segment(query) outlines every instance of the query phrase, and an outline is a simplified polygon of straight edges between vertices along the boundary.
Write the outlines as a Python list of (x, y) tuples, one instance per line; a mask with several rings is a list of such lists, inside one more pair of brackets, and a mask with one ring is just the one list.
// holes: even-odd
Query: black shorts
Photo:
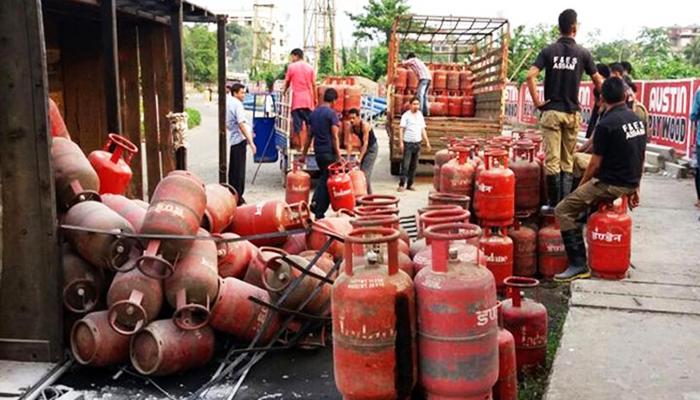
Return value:
[(299, 133), (302, 128), (302, 122), (306, 122), (307, 130), (310, 122), (310, 118), (311, 110), (307, 108), (300, 108), (291, 111), (291, 115), (293, 124), (293, 133)]

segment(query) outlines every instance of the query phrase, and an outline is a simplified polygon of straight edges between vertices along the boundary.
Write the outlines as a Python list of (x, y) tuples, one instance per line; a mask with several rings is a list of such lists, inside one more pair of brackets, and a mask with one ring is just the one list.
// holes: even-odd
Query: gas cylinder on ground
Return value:
[(399, 212), (398, 208), (391, 206), (356, 206), (353, 211), (356, 217), (369, 216), (381, 216), (394, 215), (398, 216)]
[(447, 106), (447, 115), (451, 117), (460, 117), (462, 113), (462, 106), (463, 96), (449, 96)]
[(512, 228), (509, 230), (508, 235), (513, 241), (513, 275), (518, 276), (531, 277), (535, 275), (537, 271), (537, 232), (529, 227), (521, 224), (520, 219), (516, 219)]
[(503, 326), (514, 336), (517, 368), (519, 374), (545, 366), (548, 334), (548, 318), (545, 306), (531, 299), (522, 297), (521, 289), (536, 287), (539, 283), (536, 279), (524, 277), (508, 277), (505, 282), (507, 287), (508, 299), (502, 303)]
[(440, 188), (439, 192), (446, 193), (463, 195), (471, 197), (473, 193), (474, 167), (469, 158), (472, 150), (468, 147), (456, 145), (452, 147), (453, 151), (457, 154), (457, 157), (442, 165), (440, 172)]
[(270, 308), (249, 300), (250, 297), (269, 304), (273, 303), (269, 293), (265, 290), (238, 279), (229, 277), (221, 280), (217, 301), (211, 311), (210, 325), (216, 330), (227, 333), (244, 342), (251, 342), (257, 337), (257, 345), (267, 345), (280, 328), (281, 321), (278, 313)]
[(425, 230), (426, 237), (431, 239), (432, 265), (420, 271), (415, 278), (416, 296), (420, 382), (429, 398), (487, 399), (491, 397), (491, 388), (497, 382), (499, 369), (498, 354), (497, 299), (494, 278), (492, 274), (473, 260), (461, 260), (457, 249), (449, 246), (454, 240), (477, 240), (481, 230), (473, 224), (452, 224), (433, 225)]
[(372, 194), (370, 195), (365, 195), (358, 199), (358, 205), (368, 206), (383, 207), (391, 207), (398, 208), (399, 198), (395, 196), (389, 195)]
[[(453, 210), (440, 210), (427, 213), (423, 216), (423, 227), (424, 231), (431, 226), (446, 224), (446, 223), (459, 224), (465, 223), (469, 221), (469, 212), (465, 210), (460, 210), (456, 212)], [(478, 247), (479, 244), (478, 239), (470, 239), (469, 241), (453, 242), (453, 248), (457, 249), (460, 259), (472, 262), (476, 262), (485, 267), (486, 263), (483, 253)], [(415, 254), (413, 258), (416, 274), (433, 263), (431, 243), (430, 238), (426, 237), (421, 240), (422, 248), (414, 248)]]
[(513, 275), (513, 257), (514, 251), (513, 242), (511, 238), (507, 236), (504, 227), (496, 228), (485, 228), (485, 235), (479, 240), (479, 245), (485, 256), (486, 266), (492, 273), (496, 282), (497, 291), (502, 294), (505, 291), (504, 280)]
[(541, 176), (540, 165), (534, 160), (534, 145), (517, 142), (513, 149), (513, 157), (509, 167), (513, 171), (515, 178), (515, 206), (516, 212), (536, 212), (540, 205), (540, 182)]
[(396, 93), (403, 93), (405, 90), (407, 85), (408, 73), (407, 69), (402, 67), (396, 67), (393, 83), (395, 88)]
[(205, 186), (206, 200), (206, 207), (201, 226), (211, 233), (220, 233), (230, 226), (235, 218), (238, 200), (238, 195), (235, 188), (227, 184), (208, 184)]
[(71, 250), (70, 246), (63, 244), (62, 250), (63, 286), (62, 295), (63, 303), (66, 309), (75, 313), (86, 313), (94, 310), (103, 294), (105, 289), (105, 280), (104, 271), (92, 265)]
[(70, 140), (62, 137), (53, 137), (51, 145), (51, 154), (54, 173), (56, 196), (57, 203), (60, 210), (66, 210), (78, 202), (88, 200), (99, 200), (100, 198), (98, 193), (100, 186), (98, 175), (79, 146)]
[(465, 195), (449, 193), (435, 192), (431, 192), (429, 195), (429, 206), (438, 205), (456, 205), (466, 210), (470, 209), (470, 202), (471, 198), (469, 196)]
[(515, 342), (513, 335), (508, 330), (503, 327), (503, 320), (501, 306), (499, 301), (498, 318), (499, 322), (498, 337), (499, 373), (498, 379), (492, 390), (494, 400), (517, 400), (518, 396), (517, 365), (516, 361)]
[(508, 167), (508, 152), (504, 150), (493, 150), (485, 152), (484, 170), (478, 174), (476, 181), (476, 189), (474, 207), (476, 214), (482, 226), (508, 226), (513, 224), (515, 209), (515, 178), (513, 172)]
[(100, 193), (125, 194), (132, 177), (132, 172), (130, 166), (131, 161), (134, 155), (138, 153), (138, 147), (124, 136), (113, 133), (110, 133), (103, 150), (95, 150), (89, 154), (88, 159), (98, 175), (100, 183)]
[(435, 153), (433, 172), (433, 185), (434, 189), (439, 191), (440, 187), (440, 171), (442, 166), (449, 161), (454, 158), (455, 154), (451, 151), (451, 147), (455, 145), (456, 141), (455, 137), (442, 137), (440, 141), (446, 144), (446, 148), (439, 150)]
[(140, 374), (150, 376), (167, 376), (202, 367), (210, 361), (214, 353), (215, 338), (213, 330), (209, 327), (205, 327), (195, 330), (182, 330), (175, 325), (172, 320), (159, 320), (151, 323), (132, 338), (130, 349), (130, 356), (132, 365)]
[(373, 214), (371, 215), (362, 215), (357, 217), (351, 221), (351, 225), (355, 228), (362, 227), (382, 226), (398, 230), (400, 235), (399, 251), (408, 255), (408, 249), (411, 243), (410, 238), (407, 232), (400, 224), (400, 220), (397, 214)]
[[(296, 280), (301, 280), (291, 291), (279, 306), (287, 310), (296, 311), (303, 311), (312, 315), (326, 315), (329, 311), (329, 306), (331, 290), (331, 286), (316, 277), (325, 277), (326, 273), (316, 266), (309, 267), (309, 261), (304, 257), (292, 255), (273, 256), (266, 264), (266, 268), (262, 276), (263, 285), (266, 289), (275, 303), (284, 295), (286, 291)], [(311, 274), (305, 274), (301, 269), (307, 270)], [(312, 298), (308, 300), (312, 294)]]
[(128, 221), (132, 226), (135, 232), (140, 232), (146, 213), (148, 206), (146, 202), (144, 207), (140, 204), (138, 200), (129, 199), (121, 195), (111, 194), (101, 194), (101, 202), (120, 215)]
[[(207, 325), (210, 313), (210, 308), (217, 296), (219, 280), (217, 265), (217, 251), (216, 244), (211, 240), (196, 240), (177, 262), (174, 274), (164, 281), (164, 289), (166, 300), (174, 308), (173, 321), (179, 328), (187, 330), (194, 330)], [(207, 232), (201, 229), (197, 235), (203, 238), (210, 236)]]
[[(237, 241), (222, 241), (217, 244), (218, 266), (218, 270), (219, 276), (223, 278), (230, 277), (234, 277), (239, 279), (243, 278), (247, 270), (249, 264), (258, 251), (254, 245), (246, 240), (241, 240)], [(238, 238), (241, 237), (233, 233), (224, 233), (219, 236), (223, 240)]]
[(258, 249), (253, 256), (248, 266), (243, 279), (244, 281), (260, 288), (265, 289), (262, 279), (262, 275), (266, 267), (267, 262), (272, 258), (279, 255), (287, 255), (286, 251), (276, 248), (263, 246)]
[(568, 260), (559, 225), (554, 214), (554, 210), (550, 207), (542, 207), (542, 212), (543, 224), (538, 233), (538, 254), (539, 258), (538, 269), (543, 278), (550, 279), (567, 269), (568, 264)]
[(332, 254), (335, 259), (343, 258), (343, 244), (342, 240), (337, 240), (332, 238), (341, 239), (353, 229), (349, 218), (343, 217), (328, 217), (316, 222), (312, 223), (312, 228), (307, 237), (307, 248), (313, 250), (321, 250), (329, 239), (332, 241), (330, 245), (326, 251)]
[(457, 70), (448, 70), (447, 73), (446, 81), (447, 90), (450, 92), (458, 92), (460, 89), (460, 72)]
[(598, 211), (592, 214), (589, 219), (587, 225), (588, 261), (592, 272), (595, 276), (607, 279), (622, 279), (627, 275), (627, 271), (630, 265), (632, 225), (631, 217), (627, 213), (628, 201), (627, 197), (623, 197), (619, 205), (612, 203), (603, 203), (599, 206)]
[(421, 222), (421, 216), (427, 212), (441, 210), (450, 210), (461, 209), (461, 207), (457, 205), (451, 204), (446, 205), (431, 205), (424, 207), (418, 209), (415, 216), (416, 225), (417, 233), (416, 237), (419, 239), (423, 238), (423, 228)]
[[(345, 240), (345, 267), (333, 285), (332, 298), (334, 375), (337, 388), (346, 399), (405, 399), (410, 396), (416, 381), (415, 312), (413, 281), (398, 267), (398, 231), (386, 228), (362, 228), (351, 231)], [(386, 265), (379, 262), (379, 255), (370, 252), (362, 266), (354, 267), (353, 245), (375, 245), (383, 243), (388, 246), (388, 260)], [(360, 377), (372, 377), (372, 379), (357, 379)]]
[(102, 367), (120, 364), (129, 360), (129, 337), (120, 334), (113, 330), (108, 321), (108, 311), (98, 311), (86, 315), (75, 323), (72, 328), (70, 337), (71, 349), (74, 357), (80, 364), (95, 367)]
[(432, 86), (435, 91), (447, 91), (447, 71), (440, 69), (436, 69), (433, 74), (433, 79)]
[[(414, 274), (414, 264), (410, 257), (410, 251), (409, 242), (405, 241), (399, 229), (399, 218), (395, 215), (389, 216), (381, 216), (359, 217), (350, 222), (355, 229), (360, 228), (383, 227), (398, 230), (400, 234), (398, 245), (399, 253), (398, 259), (399, 265), (399, 269), (405, 272), (409, 277), (413, 278)], [(364, 261), (364, 257), (363, 246), (355, 246), (355, 265), (361, 265)], [(387, 248), (382, 247), (378, 247), (373, 250), (386, 255)]]
[(287, 239), (282, 247), (283, 250), (292, 255), (297, 255), (302, 252), (307, 250), (306, 243), (306, 232), (296, 234), (287, 236)]
[(349, 173), (349, 168), (346, 162), (341, 161), (331, 164), (328, 168), (330, 174), (327, 183), (327, 187), (330, 199), (331, 206), (334, 211), (342, 209), (352, 210), (355, 206), (356, 201), (353, 190), (352, 181)]
[[(118, 270), (127, 261), (133, 242), (121, 239), (109, 234), (91, 233), (67, 229), (65, 233), (67, 240), (82, 257), (93, 265), (105, 269)], [(64, 223), (68, 225), (86, 228), (104, 230), (115, 232), (133, 233), (133, 228), (128, 221), (105, 205), (96, 201), (85, 201), (72, 206), (65, 216)]]
[(353, 162), (349, 164), (349, 174), (352, 185), (352, 189), (355, 199), (358, 199), (359, 197), (367, 195), (367, 183), (366, 178), (364, 173), (357, 162)]
[(48, 117), (49, 121), (49, 130), (52, 137), (61, 137), (69, 140), (71, 139), (63, 118), (59, 109), (56, 103), (52, 98), (48, 98), (48, 109), (49, 113)]
[[(319, 255), (318, 251), (310, 250), (306, 250), (298, 255), (306, 259), (310, 262), (316, 261), (315, 266), (321, 269), (327, 275), (333, 268), (335, 264), (333, 257), (330, 253), (324, 252)], [(334, 280), (337, 275), (337, 270), (336, 272), (327, 277)]]
[[(140, 232), (146, 234), (160, 234), (193, 236), (197, 234), (205, 211), (207, 202), (204, 184), (198, 177), (187, 171), (176, 170), (171, 172), (158, 183), (154, 192)], [(137, 262), (137, 266), (142, 272), (151, 277), (161, 279), (169, 277), (174, 271), (173, 262), (192, 245), (192, 240), (150, 240), (144, 253)]]
[[(163, 303), (163, 286), (161, 280), (148, 277), (136, 268), (132, 268), (128, 271), (116, 274), (107, 294), (107, 304), (109, 308), (109, 323), (115, 331), (123, 335), (133, 335), (150, 322), (157, 318)], [(135, 263), (136, 258), (132, 258), (127, 263)]]
[[(302, 202), (291, 204), (276, 200), (271, 200), (262, 203), (242, 206), (238, 208), (236, 217), (230, 227), (231, 231), (243, 237), (247, 236), (265, 234), (276, 233), (309, 227), (308, 226), (311, 220), (309, 207), (307, 203)], [(251, 243), (257, 246), (282, 246), (288, 237), (280, 236), (271, 238), (250, 240)]]
[(417, 74), (411, 69), (409, 67), (407, 75), (407, 93), (414, 94), (415, 94), (417, 89), (418, 83), (419, 83)]
[(302, 202), (309, 203), (309, 195), (311, 187), (311, 178), (309, 174), (302, 169), (303, 166), (300, 162), (296, 161), (292, 163), (292, 170), (286, 174), (286, 184), (285, 199), (286, 203), (290, 204)]
[(360, 86), (354, 85), (346, 86), (345, 90), (344, 103), (344, 112), (348, 112), (349, 110), (354, 109), (360, 110), (362, 105), (362, 90)]

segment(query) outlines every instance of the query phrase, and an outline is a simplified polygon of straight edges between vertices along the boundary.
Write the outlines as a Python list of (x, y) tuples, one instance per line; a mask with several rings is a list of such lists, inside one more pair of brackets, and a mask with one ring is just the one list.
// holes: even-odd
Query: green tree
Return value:
[(523, 83), (526, 77), (528, 69), (539, 53), (539, 51), (557, 39), (559, 35), (557, 27), (551, 27), (541, 24), (530, 28), (520, 25), (513, 29), (509, 46), (509, 54), (508, 77), (513, 77), (513, 81), (519, 83)]
[(210, 32), (205, 24), (197, 24), (191, 27), (185, 27), (183, 44), (184, 58), (187, 79), (198, 84), (210, 83), (216, 81), (217, 63), (216, 37), (214, 32)]
[(405, 14), (410, 10), (405, 0), (369, 0), (368, 4), (363, 6), (363, 12), (357, 14), (347, 13), (348, 17), (356, 24), (356, 29), (353, 35), (358, 39), (376, 39), (388, 46), (393, 24), (397, 17)]
[(320, 78), (335, 74), (334, 73), (334, 62), (332, 50), (330, 46), (327, 46), (320, 49), (319, 55), (318, 68), (317, 73)]
[(696, 67), (700, 67), (700, 37), (696, 37), (684, 50), (684, 54), (688, 62), (692, 65)]
[(372, 72), (372, 79), (376, 81), (387, 74), (388, 47), (381, 45), (373, 49), (370, 60), (370, 68)]
[(253, 39), (253, 33), (252, 28), (232, 22), (226, 25), (226, 44), (229, 69), (234, 72), (249, 72), (252, 65)]
[(254, 81), (265, 81), (268, 88), (272, 88), (275, 81), (280, 79), (284, 79), (286, 71), (286, 65), (278, 65), (271, 63), (260, 63), (251, 67), (250, 79)]

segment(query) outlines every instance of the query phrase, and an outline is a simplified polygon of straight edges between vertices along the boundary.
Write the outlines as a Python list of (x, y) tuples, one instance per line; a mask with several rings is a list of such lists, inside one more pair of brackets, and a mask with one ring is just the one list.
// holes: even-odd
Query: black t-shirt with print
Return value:
[(635, 113), (623, 104), (607, 110), (598, 123), (593, 140), (593, 153), (602, 157), (602, 163), (595, 177), (607, 184), (634, 188), (638, 186), (642, 176), (646, 144), (647, 140), (645, 124)]
[(583, 72), (592, 75), (597, 72), (591, 53), (584, 48), (576, 44), (575, 39), (568, 37), (561, 37), (558, 41), (544, 48), (537, 57), (533, 65), (541, 70), (545, 70), (544, 91), (544, 97), (547, 102), (542, 110), (552, 110), (570, 113), (580, 110), (578, 99), (579, 88)]

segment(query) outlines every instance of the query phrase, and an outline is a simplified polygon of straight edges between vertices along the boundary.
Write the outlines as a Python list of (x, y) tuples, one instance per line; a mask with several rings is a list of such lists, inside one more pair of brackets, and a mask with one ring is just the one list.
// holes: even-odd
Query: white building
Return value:
[(677, 51), (681, 50), (691, 43), (695, 38), (700, 37), (700, 25), (694, 25), (692, 26), (681, 27), (677, 26), (667, 28), (667, 33), (669, 37), (669, 41), (672, 48)]
[[(282, 10), (276, 3), (276, 1), (256, 1), (248, 8), (227, 10), (225, 11), (229, 16), (229, 22), (234, 22), (240, 25), (250, 27), (266, 34), (270, 37), (270, 47), (263, 52), (263, 59), (267, 61), (267, 59), (274, 64), (282, 64), (288, 62), (288, 56), (291, 49), (289, 46), (289, 25), (290, 15)], [(257, 14), (257, 27), (254, 21)]]

